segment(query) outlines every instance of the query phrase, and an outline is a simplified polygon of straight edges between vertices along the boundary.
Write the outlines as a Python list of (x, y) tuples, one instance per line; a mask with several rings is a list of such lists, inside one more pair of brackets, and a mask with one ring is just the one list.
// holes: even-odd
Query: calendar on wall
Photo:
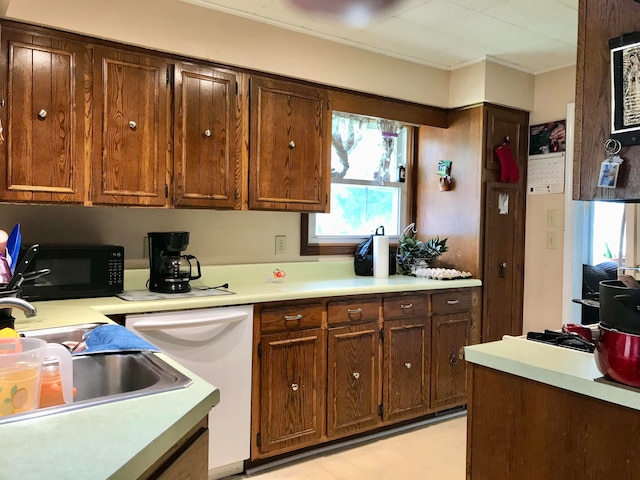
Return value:
[(564, 193), (565, 169), (565, 152), (530, 156), (528, 161), (527, 182), (527, 193), (531, 194), (560, 193)]

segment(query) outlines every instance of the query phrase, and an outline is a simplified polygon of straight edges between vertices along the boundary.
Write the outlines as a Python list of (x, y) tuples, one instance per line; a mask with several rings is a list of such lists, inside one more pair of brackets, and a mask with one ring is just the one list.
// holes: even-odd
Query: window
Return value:
[(407, 209), (407, 167), (409, 163), (411, 127), (394, 121), (333, 111), (332, 122), (331, 181), (331, 212), (327, 214), (310, 214), (308, 218), (308, 244), (356, 244), (374, 232), (380, 225), (384, 226), (386, 235), (397, 237), (408, 222)]

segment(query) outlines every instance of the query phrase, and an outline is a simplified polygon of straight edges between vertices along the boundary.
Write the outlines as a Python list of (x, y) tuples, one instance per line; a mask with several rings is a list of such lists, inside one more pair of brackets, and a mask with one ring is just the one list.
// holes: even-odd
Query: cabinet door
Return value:
[(379, 353), (380, 347), (378, 322), (374, 321), (359, 325), (330, 328), (328, 340), (328, 399), (327, 428), (329, 438), (355, 433), (374, 426), (380, 421), (378, 410), (381, 401), (379, 385), (380, 370)]
[(440, 409), (444, 407), (451, 407), (466, 403), (466, 387), (467, 371), (466, 362), (459, 358), (461, 348), (469, 344), (471, 321), (470, 313), (458, 313), (458, 314), (434, 316), (432, 320), (432, 371), (431, 408)]
[(323, 90), (287, 82), (255, 77), (251, 78), (250, 108), (250, 151), (249, 174), (250, 178), (249, 209), (285, 210), (307, 212), (323, 212), (328, 210), (328, 196), (330, 181), (330, 118), (328, 106), (328, 94)]
[(241, 118), (237, 108), (237, 81), (235, 73), (205, 66), (178, 64), (175, 68), (175, 128), (174, 132), (175, 152), (174, 157), (175, 205), (184, 206), (229, 208), (240, 207), (241, 144)]
[(0, 120), (4, 128), (5, 141), (0, 150), (0, 199), (14, 201), (80, 203), (84, 200), (85, 142), (91, 135), (86, 131), (84, 94), (85, 88), (85, 67), (91, 63), (83, 44), (60, 38), (2, 28), (2, 62), (4, 74), (2, 78), (2, 99), (6, 99), (6, 108), (0, 109)]
[(316, 443), (321, 439), (325, 428), (326, 368), (326, 330), (319, 328), (286, 333), (265, 335), (261, 337), (261, 378), (259, 447), (261, 453), (280, 451), (284, 452)]
[(495, 152), (495, 148), (503, 144), (506, 139), (508, 139), (513, 157), (518, 166), (520, 173), (520, 184), (526, 184), (526, 170), (528, 157), (527, 152), (528, 133), (527, 129), (528, 125), (528, 113), (522, 111), (492, 106), (487, 106), (485, 112), (485, 150), (484, 154), (485, 160), (485, 168), (490, 169), (500, 170), (500, 162)]
[(384, 396), (384, 422), (407, 419), (427, 413), (429, 409), (430, 369), (430, 325), (429, 317), (415, 317), (399, 320), (385, 321), (384, 328), (384, 369), (385, 373)]
[(170, 121), (170, 110), (169, 67), (165, 59), (141, 54), (100, 47), (95, 47), (94, 82), (95, 102), (94, 131), (95, 142), (92, 178), (92, 200), (98, 204), (145, 205), (163, 206), (168, 201), (168, 161), (170, 157), (169, 133)]
[(482, 341), (486, 342), (500, 340), (504, 334), (522, 335), (523, 290), (524, 280), (524, 196), (521, 189), (516, 184), (496, 183), (488, 183), (486, 189), (484, 246), (483, 309)]

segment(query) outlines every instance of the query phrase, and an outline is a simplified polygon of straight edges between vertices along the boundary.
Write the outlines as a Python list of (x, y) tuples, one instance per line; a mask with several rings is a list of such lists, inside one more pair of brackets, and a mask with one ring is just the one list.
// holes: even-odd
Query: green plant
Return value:
[(415, 231), (408, 227), (402, 234), (399, 239), (398, 250), (396, 257), (398, 266), (401, 272), (406, 275), (412, 275), (412, 266), (418, 265), (430, 266), (433, 260), (449, 249), (446, 245), (447, 237), (441, 240), (438, 236), (427, 240), (425, 243), (415, 237)]

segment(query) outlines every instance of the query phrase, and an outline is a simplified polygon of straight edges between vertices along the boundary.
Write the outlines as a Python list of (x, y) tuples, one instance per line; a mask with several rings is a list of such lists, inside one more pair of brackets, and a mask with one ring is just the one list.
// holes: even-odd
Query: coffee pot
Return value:
[[(154, 292), (169, 293), (183, 293), (191, 290), (190, 281), (201, 277), (201, 271), (198, 259), (192, 255), (183, 255), (182, 252), (187, 248), (189, 240), (189, 232), (148, 232), (149, 246), (150, 277), (149, 290)], [(192, 261), (196, 261), (197, 274), (194, 275)]]

